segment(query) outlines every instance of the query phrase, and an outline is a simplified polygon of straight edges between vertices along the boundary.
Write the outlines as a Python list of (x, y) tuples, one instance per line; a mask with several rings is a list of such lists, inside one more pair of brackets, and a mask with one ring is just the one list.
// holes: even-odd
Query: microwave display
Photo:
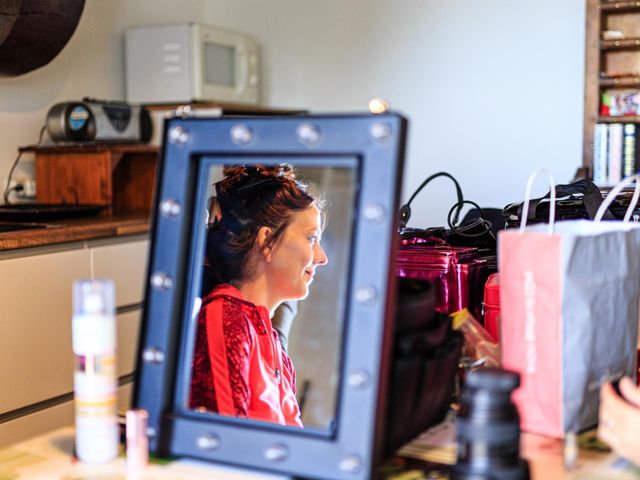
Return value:
[(236, 53), (235, 48), (213, 43), (204, 43), (204, 81), (209, 84), (214, 84), (232, 87), (236, 84), (235, 75), (235, 59)]

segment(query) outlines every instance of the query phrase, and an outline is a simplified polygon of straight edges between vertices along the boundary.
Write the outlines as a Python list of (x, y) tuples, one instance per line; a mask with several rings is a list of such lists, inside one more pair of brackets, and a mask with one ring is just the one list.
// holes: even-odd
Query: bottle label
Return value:
[(116, 457), (118, 450), (119, 438), (116, 413), (117, 399), (117, 381), (115, 373), (115, 356), (86, 356), (81, 363), (84, 370), (78, 369), (74, 372), (76, 444), (76, 453), (80, 461), (87, 463), (101, 463), (109, 461)]
[(115, 378), (116, 374), (116, 356), (112, 354), (108, 355), (74, 355), (74, 371), (88, 374), (107, 375)]
[(93, 417), (115, 416), (117, 397), (117, 386), (115, 375), (109, 374), (99, 374), (76, 371), (74, 375), (74, 391), (76, 411), (76, 416)]
[(112, 315), (107, 315), (96, 313), (89, 314), (77, 314), (73, 316), (72, 325), (72, 340), (73, 352), (77, 355), (89, 355), (112, 354), (115, 352), (116, 344), (116, 325), (115, 320)]

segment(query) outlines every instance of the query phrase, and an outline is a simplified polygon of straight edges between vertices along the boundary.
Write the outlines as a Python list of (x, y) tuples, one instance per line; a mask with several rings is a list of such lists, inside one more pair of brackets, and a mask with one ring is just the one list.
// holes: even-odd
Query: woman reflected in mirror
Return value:
[(317, 268), (327, 263), (328, 259), (320, 243), (323, 229), (322, 202), (314, 196), (306, 185), (296, 179), (293, 171), (288, 165), (274, 166), (242, 166), (227, 168), (225, 177), (215, 185), (219, 211), (216, 219), (210, 224), (207, 238), (206, 259), (214, 288), (204, 296), (198, 318), (189, 403), (190, 408), (232, 416), (302, 427), (300, 412), (296, 398), (295, 371), (272, 326), (271, 319), (277, 307), (284, 301), (306, 299)]

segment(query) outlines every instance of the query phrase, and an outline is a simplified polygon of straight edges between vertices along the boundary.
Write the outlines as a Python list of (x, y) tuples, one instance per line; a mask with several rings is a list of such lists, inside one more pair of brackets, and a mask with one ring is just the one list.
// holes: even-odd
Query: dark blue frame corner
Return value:
[[(175, 118), (166, 122), (164, 147), (156, 188), (156, 201), (134, 397), (134, 407), (146, 409), (149, 414), (150, 450), (159, 455), (186, 456), (302, 477), (330, 479), (370, 479), (382, 453), (386, 415), (386, 395), (395, 295), (394, 266), (396, 245), (395, 238), (407, 125), (407, 120), (396, 114), (368, 115), (322, 115), (291, 117)], [(347, 296), (336, 427), (324, 436), (298, 429), (187, 411), (178, 400), (187, 387), (191, 365), (189, 349), (193, 300), (197, 293), (203, 237), (197, 226), (202, 224), (206, 173), (205, 163), (270, 163), (288, 161), (297, 166), (335, 165), (345, 158), (354, 160), (358, 181), (354, 210), (350, 273)]]

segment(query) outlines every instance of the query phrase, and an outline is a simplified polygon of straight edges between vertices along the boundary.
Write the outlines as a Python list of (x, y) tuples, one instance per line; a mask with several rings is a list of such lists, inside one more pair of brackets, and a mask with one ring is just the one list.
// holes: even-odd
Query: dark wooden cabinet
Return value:
[[(585, 85), (583, 165), (589, 172), (590, 177), (593, 173), (594, 143), (594, 132), (596, 123), (633, 123), (640, 124), (640, 116), (600, 116), (603, 94), (613, 95), (625, 92), (640, 92), (640, 1), (601, 1), (587, 0), (586, 5)], [(619, 32), (623, 35), (614, 36), (606, 32)]]
[(149, 212), (151, 207), (158, 156), (158, 147), (146, 145), (101, 145), (80, 144), (76, 145), (29, 146), (21, 147), (21, 151), (35, 153), (36, 195), (36, 202), (40, 204), (99, 205), (109, 206), (104, 212), (108, 214), (119, 211), (136, 211)]

